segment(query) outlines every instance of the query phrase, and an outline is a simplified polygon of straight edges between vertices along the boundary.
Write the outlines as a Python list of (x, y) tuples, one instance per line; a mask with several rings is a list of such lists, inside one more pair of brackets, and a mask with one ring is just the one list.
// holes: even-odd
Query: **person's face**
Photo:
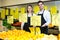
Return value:
[(42, 9), (44, 8), (44, 4), (41, 2), (39, 3), (38, 4), (39, 8)]
[(32, 12), (32, 7), (30, 6), (28, 6), (28, 12)]

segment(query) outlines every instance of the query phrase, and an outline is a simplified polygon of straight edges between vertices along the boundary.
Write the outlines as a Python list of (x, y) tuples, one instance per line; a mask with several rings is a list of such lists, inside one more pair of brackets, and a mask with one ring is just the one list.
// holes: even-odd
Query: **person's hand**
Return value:
[(45, 27), (47, 25), (43, 24), (42, 27)]
[(32, 26), (35, 28), (37, 26)]

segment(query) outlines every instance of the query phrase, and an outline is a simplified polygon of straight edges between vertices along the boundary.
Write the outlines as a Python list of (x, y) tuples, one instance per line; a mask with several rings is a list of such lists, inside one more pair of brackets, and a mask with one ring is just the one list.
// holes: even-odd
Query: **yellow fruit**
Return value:
[[(18, 30), (14, 29), (16, 30), (7, 30), (9, 31), (5, 32), (6, 31), (0, 32), (0, 37), (1, 39), (14, 40), (52, 40), (53, 37), (53, 40), (57, 40), (57, 37), (53, 35), (40, 34), (35, 35), (35, 34), (30, 33), (23, 30)], [(60, 34), (59, 33), (59, 35), (60, 35)], [(60, 39), (60, 36), (59, 37)]]
[(50, 28), (54, 27), (51, 22), (48, 26)]
[(60, 34), (58, 34), (58, 39), (60, 40)]

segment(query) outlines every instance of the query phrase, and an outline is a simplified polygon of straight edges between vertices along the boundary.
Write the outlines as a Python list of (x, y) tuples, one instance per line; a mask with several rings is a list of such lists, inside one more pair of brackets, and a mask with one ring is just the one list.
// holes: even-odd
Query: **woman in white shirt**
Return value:
[(30, 32), (29, 27), (31, 26), (30, 23), (30, 17), (34, 15), (33, 13), (33, 9), (32, 5), (28, 5), (27, 8), (27, 23), (24, 23), (22, 24), (23, 28), (22, 29), (28, 32)]

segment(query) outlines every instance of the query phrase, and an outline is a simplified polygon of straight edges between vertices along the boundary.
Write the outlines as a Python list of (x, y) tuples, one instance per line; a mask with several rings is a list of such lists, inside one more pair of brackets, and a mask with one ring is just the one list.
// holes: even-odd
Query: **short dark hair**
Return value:
[(44, 4), (44, 2), (42, 1), (38, 1), (38, 5), (40, 3)]

